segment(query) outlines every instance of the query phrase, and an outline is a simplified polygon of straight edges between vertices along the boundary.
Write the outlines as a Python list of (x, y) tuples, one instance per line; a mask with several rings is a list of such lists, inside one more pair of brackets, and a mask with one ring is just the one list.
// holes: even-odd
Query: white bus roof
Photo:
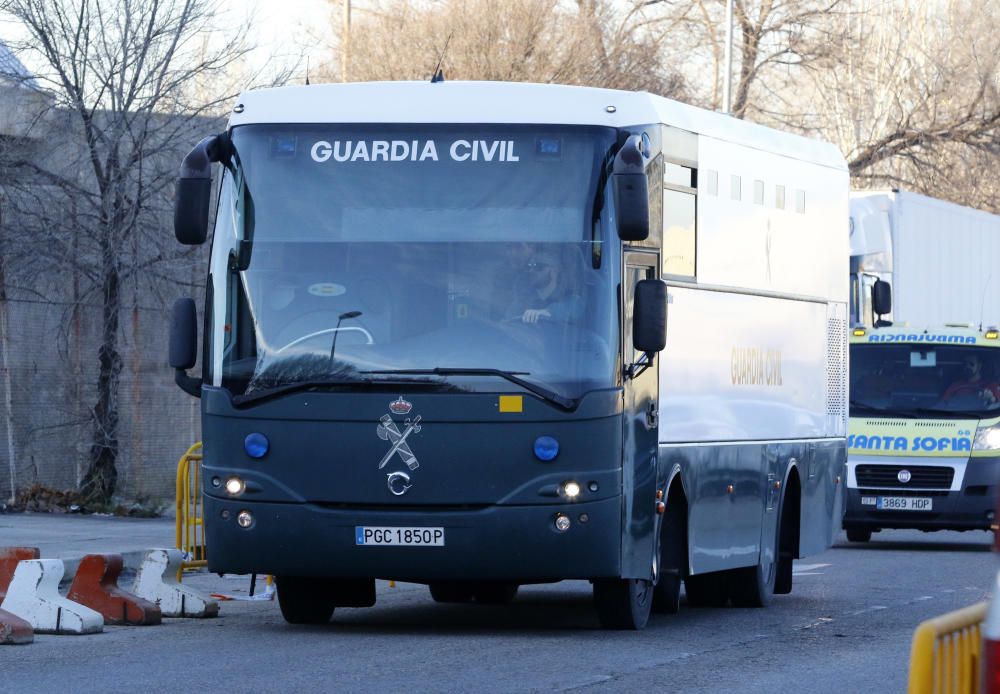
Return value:
[(385, 123), (526, 124), (595, 125), (615, 128), (661, 123), (706, 136), (834, 168), (847, 169), (841, 152), (832, 144), (779, 131), (644, 92), (634, 92), (562, 85), (494, 82), (422, 82), (373, 82), (284, 87), (243, 92), (230, 119), (229, 126), (268, 123)]

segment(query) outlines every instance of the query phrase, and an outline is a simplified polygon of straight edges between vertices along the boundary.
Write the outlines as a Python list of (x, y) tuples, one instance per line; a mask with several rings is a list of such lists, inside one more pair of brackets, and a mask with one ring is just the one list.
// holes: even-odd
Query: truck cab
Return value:
[(912, 528), (924, 530), (962, 530), (995, 529), (998, 465), (1000, 458), (1000, 341), (996, 328), (981, 329), (957, 324), (919, 329), (899, 324), (878, 328), (854, 327), (850, 341), (850, 414), (848, 432), (847, 506), (843, 524), (850, 541), (867, 542), (873, 533), (886, 528)]

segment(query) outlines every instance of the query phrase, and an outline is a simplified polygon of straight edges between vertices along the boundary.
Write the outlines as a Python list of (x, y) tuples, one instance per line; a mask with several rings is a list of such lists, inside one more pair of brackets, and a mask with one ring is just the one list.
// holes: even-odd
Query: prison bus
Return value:
[(191, 376), (198, 354), (196, 307), (192, 299), (178, 299), (172, 321), (171, 360), (179, 386), (202, 400), (205, 521), (211, 571), (276, 575), (281, 614), (291, 623), (326, 623), (337, 606), (373, 606), (376, 578), (426, 583), (437, 602), (507, 603), (521, 585), (572, 579), (591, 580), (599, 620), (606, 628), (643, 628), (651, 611), (676, 612), (683, 581), (689, 604), (762, 605), (792, 588), (792, 559), (827, 549), (840, 526), (847, 412), (848, 173), (833, 145), (790, 135), (644, 93), (549, 85), (442, 82), (321, 85), (242, 93), (223, 133), (203, 139), (184, 160), (177, 189), (174, 227), (182, 244), (206, 240), (214, 163), (221, 165), (204, 315), (200, 376)]

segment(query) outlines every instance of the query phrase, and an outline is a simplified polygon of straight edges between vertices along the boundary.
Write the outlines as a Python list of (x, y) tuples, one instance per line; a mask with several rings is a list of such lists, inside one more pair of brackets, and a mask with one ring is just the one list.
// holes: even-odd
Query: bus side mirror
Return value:
[(666, 343), (667, 309), (667, 285), (660, 280), (649, 279), (639, 281), (635, 286), (633, 320), (633, 345), (637, 350), (648, 353), (657, 353), (664, 350)]
[(649, 237), (649, 206), (647, 177), (645, 173), (645, 160), (640, 136), (632, 135), (624, 143), (615, 157), (610, 178), (611, 187), (619, 237), (625, 241), (642, 241)]
[(872, 288), (872, 309), (878, 318), (877, 323), (889, 324), (885, 321), (882, 321), (881, 316), (892, 312), (891, 289), (891, 284), (882, 280), (876, 280)]
[(197, 312), (194, 300), (190, 298), (181, 298), (174, 303), (171, 320), (169, 344), (169, 365), (175, 369), (175, 381), (180, 388), (189, 394), (200, 397), (201, 385), (201, 380), (188, 375), (186, 371), (195, 365), (197, 358), (198, 339), (197, 318)]
[(204, 138), (186, 156), (181, 166), (175, 192), (174, 224), (175, 236), (180, 243), (187, 245), (200, 245), (206, 241), (208, 228), (212, 181), (212, 163), (227, 159), (229, 146), (228, 136), (220, 135)]

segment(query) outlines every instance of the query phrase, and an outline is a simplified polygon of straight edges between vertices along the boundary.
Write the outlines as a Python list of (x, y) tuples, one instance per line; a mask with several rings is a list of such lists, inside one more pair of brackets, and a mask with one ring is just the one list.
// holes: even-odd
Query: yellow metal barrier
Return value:
[(921, 623), (914, 632), (911, 651), (908, 694), (963, 694), (978, 693), (980, 689), (980, 665), (982, 649), (980, 627), (986, 615), (988, 603), (982, 602)]
[(191, 446), (180, 459), (178, 465), (176, 483), (176, 546), (188, 556), (177, 575), (179, 581), (184, 569), (207, 567), (205, 540), (205, 530), (203, 520), (203, 504), (201, 490), (201, 479), (202, 443), (198, 442)]

